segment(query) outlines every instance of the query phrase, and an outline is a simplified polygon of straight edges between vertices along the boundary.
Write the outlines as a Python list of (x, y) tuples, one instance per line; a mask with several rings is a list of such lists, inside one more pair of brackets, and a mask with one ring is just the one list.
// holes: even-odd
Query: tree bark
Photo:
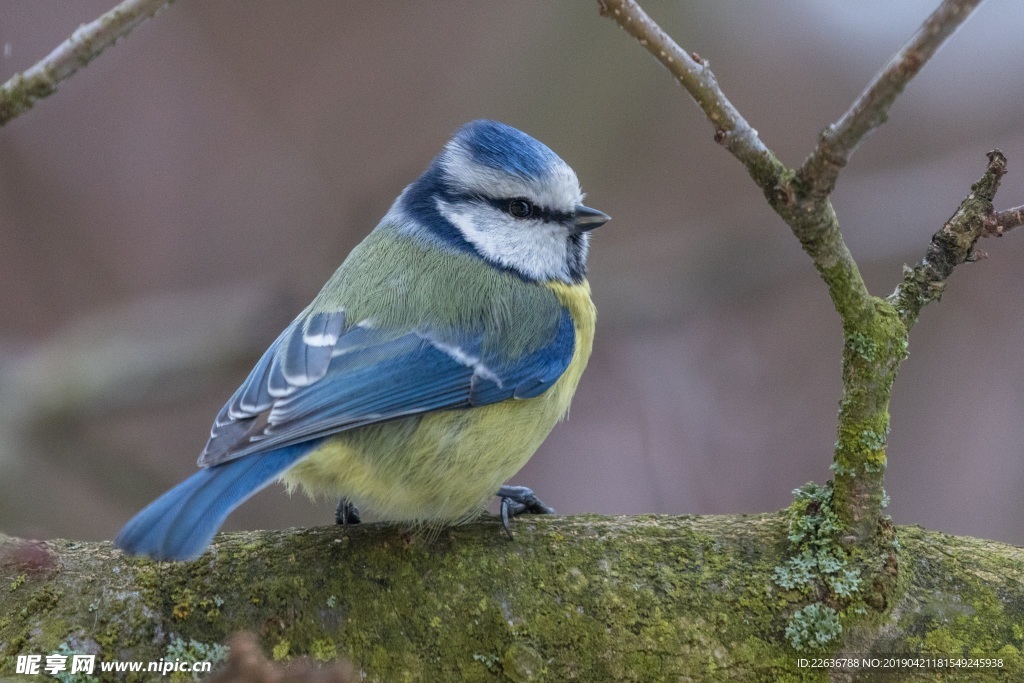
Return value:
[[(31, 542), (0, 535), (0, 675), (14, 673), (17, 655), (73, 651), (97, 654), (100, 660), (160, 660), (176, 638), (213, 645), (239, 630), (256, 630), (266, 651), (279, 660), (307, 654), (321, 660), (346, 657), (371, 681), (565, 681), (791, 681), (868, 680), (848, 672), (798, 666), (798, 658), (916, 656), (1002, 659), (1001, 668), (945, 668), (943, 680), (1020, 680), (1024, 667), (1020, 652), (1024, 620), (1024, 549), (994, 542), (950, 536), (914, 527), (896, 527), (885, 568), (896, 580), (885, 590), (862, 589), (865, 600), (838, 612), (843, 632), (821, 649), (795, 650), (788, 632), (807, 595), (780, 586), (777, 571), (792, 558), (788, 514), (748, 516), (530, 517), (514, 521), (515, 540), (509, 541), (494, 518), (436, 532), (408, 532), (384, 524), (221, 534), (209, 552), (193, 563), (160, 563), (124, 556), (108, 542)], [(936, 669), (897, 668), (898, 680), (936, 680)], [(805, 637), (814, 643), (815, 620), (807, 619)]]

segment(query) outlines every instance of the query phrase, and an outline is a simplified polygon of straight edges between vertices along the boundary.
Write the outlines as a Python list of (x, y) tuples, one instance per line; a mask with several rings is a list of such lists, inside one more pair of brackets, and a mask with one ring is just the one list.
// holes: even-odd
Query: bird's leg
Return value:
[(530, 488), (521, 486), (506, 486), (500, 487), (496, 495), (501, 498), (500, 509), (500, 514), (503, 527), (508, 537), (512, 538), (509, 522), (510, 517), (525, 513), (534, 514), (555, 514), (554, 509), (542, 502)]
[(343, 525), (348, 525), (359, 524), (361, 520), (360, 514), (358, 508), (344, 497), (340, 499), (335, 512), (335, 518), (336, 524)]

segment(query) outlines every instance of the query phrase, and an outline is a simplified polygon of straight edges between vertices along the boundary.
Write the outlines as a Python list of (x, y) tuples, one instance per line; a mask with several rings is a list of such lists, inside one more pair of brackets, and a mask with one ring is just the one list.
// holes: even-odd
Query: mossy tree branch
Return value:
[[(889, 300), (871, 296), (843, 239), (828, 194), (857, 143), (878, 124), (902, 88), (979, 1), (947, 0), (837, 124), (827, 130), (801, 170), (784, 166), (724, 95), (705, 61), (680, 49), (633, 0), (601, 0), (602, 12), (614, 18), (670, 70), (704, 110), (715, 129), (715, 139), (742, 162), (773, 208), (787, 222), (826, 284), (844, 327), (843, 390), (834, 460), (835, 486), (805, 491), (787, 513), (752, 517), (531, 519), (519, 521), (515, 543), (502, 538), (493, 520), (445, 531), (429, 541), (383, 526), (223, 535), (200, 561), (170, 565), (125, 557), (106, 543), (28, 543), (0, 536), (0, 675), (11, 671), (15, 654), (55, 652), (61, 645), (110, 659), (160, 659), (174, 637), (213, 643), (236, 630), (256, 628), (276, 658), (308, 653), (323, 660), (344, 654), (373, 679), (464, 679), (697, 680), (844, 680), (841, 672), (795, 670), (796, 647), (834, 643), (841, 626), (846, 654), (897, 653), (1000, 657), (1004, 674), (1020, 675), (1024, 612), (1024, 559), (1019, 548), (904, 528), (896, 531), (880, 520), (889, 392), (905, 352), (909, 327), (953, 267), (934, 270), (929, 257), (906, 279)], [(1024, 207), (994, 214), (990, 205), (1001, 175), (994, 153), (986, 175), (928, 248), (943, 250), (953, 266), (971, 258), (976, 237), (998, 234), (1024, 222)], [(0, 124), (21, 113), (129, 28), (93, 42), (80, 30), (46, 60), (0, 88)], [(166, 1), (128, 0), (120, 6), (160, 8)], [(849, 551), (835, 542), (848, 533)]]
[[(198, 651), (207, 651), (237, 630), (255, 631), (272, 657), (348, 658), (369, 681), (661, 681), (848, 681), (841, 673), (798, 667), (796, 658), (814, 656), (835, 625), (794, 610), (815, 587), (782, 586), (777, 575), (790, 556), (793, 518), (778, 513), (753, 516), (532, 517), (515, 521), (515, 540), (507, 540), (495, 518), (443, 531), (432, 539), (379, 525), (221, 534), (209, 552), (194, 563), (161, 563), (126, 557), (108, 543), (28, 542), (0, 536), (0, 677), (13, 671), (16, 655), (73, 650), (98, 655), (100, 660), (161, 660), (173, 643), (196, 641)], [(1002, 658), (999, 674), (1012, 681), (1024, 671), (1019, 624), (1024, 622), (1024, 551), (1007, 545), (904, 527), (889, 531), (879, 572), (894, 585), (867, 584), (854, 601), (871, 616), (855, 621), (844, 614), (843, 655), (924, 654)], [(935, 680), (935, 670), (900, 669), (901, 680)], [(977, 680), (978, 670), (946, 670), (944, 680)]]
[(924, 257), (914, 268), (905, 268), (904, 278), (888, 299), (896, 308), (903, 323), (909, 329), (914, 325), (923, 306), (939, 299), (954, 268), (963, 263), (977, 259), (975, 247), (978, 238), (991, 234), (999, 234), (1013, 226), (1019, 217), (1019, 208), (996, 215), (992, 203), (1001, 180), (1007, 169), (1007, 159), (998, 149), (988, 153), (989, 162), (983, 177), (971, 187), (971, 193), (965, 198), (951, 218), (933, 236)]
[[(665, 66), (701, 107), (716, 130), (714, 138), (742, 162), (773, 208), (790, 227), (827, 286), (844, 331), (843, 389), (838, 418), (838, 436), (833, 455), (834, 489), (832, 502), (849, 542), (865, 544), (876, 533), (881, 516), (891, 388), (906, 353), (909, 329), (925, 299), (915, 308), (907, 308), (905, 299), (919, 292), (905, 278), (901, 297), (884, 299), (870, 295), (841, 234), (838, 219), (829, 198), (842, 168), (863, 138), (884, 122), (889, 108), (915, 74), (968, 17), (981, 0), (944, 0), (908, 43), (887, 64), (838, 122), (829, 127), (800, 169), (791, 169), (782, 164), (725, 96), (705, 61), (681, 49), (634, 0), (598, 0), (601, 14), (612, 18)], [(988, 220), (988, 233), (999, 233), (999, 218)], [(969, 230), (973, 235), (986, 234), (977, 219)], [(1008, 224), (1024, 216), (1009, 213), (1002, 218)], [(985, 220), (991, 213), (991, 196), (987, 212), (971, 215)], [(936, 278), (916, 272), (934, 287)], [(962, 255), (968, 258), (974, 242)]]
[(38, 100), (55, 93), (58, 84), (72, 75), (119, 39), (127, 35), (142, 22), (154, 15), (173, 0), (125, 0), (113, 9), (91, 22), (81, 26), (65, 41), (59, 45), (45, 58), (22, 73), (16, 74), (0, 87), (0, 127), (32, 108)]

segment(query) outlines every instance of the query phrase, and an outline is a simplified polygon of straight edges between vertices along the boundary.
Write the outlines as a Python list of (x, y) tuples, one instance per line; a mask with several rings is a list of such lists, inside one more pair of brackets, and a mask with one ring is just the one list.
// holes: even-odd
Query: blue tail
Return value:
[(158, 560), (188, 560), (198, 558), (208, 546), (230, 512), (250, 497), (268, 485), (278, 476), (319, 445), (320, 439), (244, 457), (201, 470), (162, 495), (131, 519), (113, 542), (127, 553), (146, 555)]

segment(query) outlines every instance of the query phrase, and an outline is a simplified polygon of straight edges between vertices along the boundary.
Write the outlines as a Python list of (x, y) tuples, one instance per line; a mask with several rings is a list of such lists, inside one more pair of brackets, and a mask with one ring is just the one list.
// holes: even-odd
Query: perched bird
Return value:
[(611, 217), (585, 205), (575, 172), (545, 145), (506, 124), (482, 120), (464, 125), (419, 178), (402, 192), (378, 226), (354, 249), (309, 306), (276, 339), (217, 416), (198, 463), (201, 470), (154, 501), (127, 523), (114, 542), (125, 551), (166, 561), (198, 558), (232, 509), (278, 478), (313, 495), (340, 495), (338, 523), (358, 521), (360, 508), (380, 519), (431, 525), (453, 524), (473, 518), (497, 494), (507, 532), (509, 514), (553, 512), (525, 488), (503, 484), (525, 464), (567, 410), (591, 351), (596, 317), (585, 272), (589, 233)]

